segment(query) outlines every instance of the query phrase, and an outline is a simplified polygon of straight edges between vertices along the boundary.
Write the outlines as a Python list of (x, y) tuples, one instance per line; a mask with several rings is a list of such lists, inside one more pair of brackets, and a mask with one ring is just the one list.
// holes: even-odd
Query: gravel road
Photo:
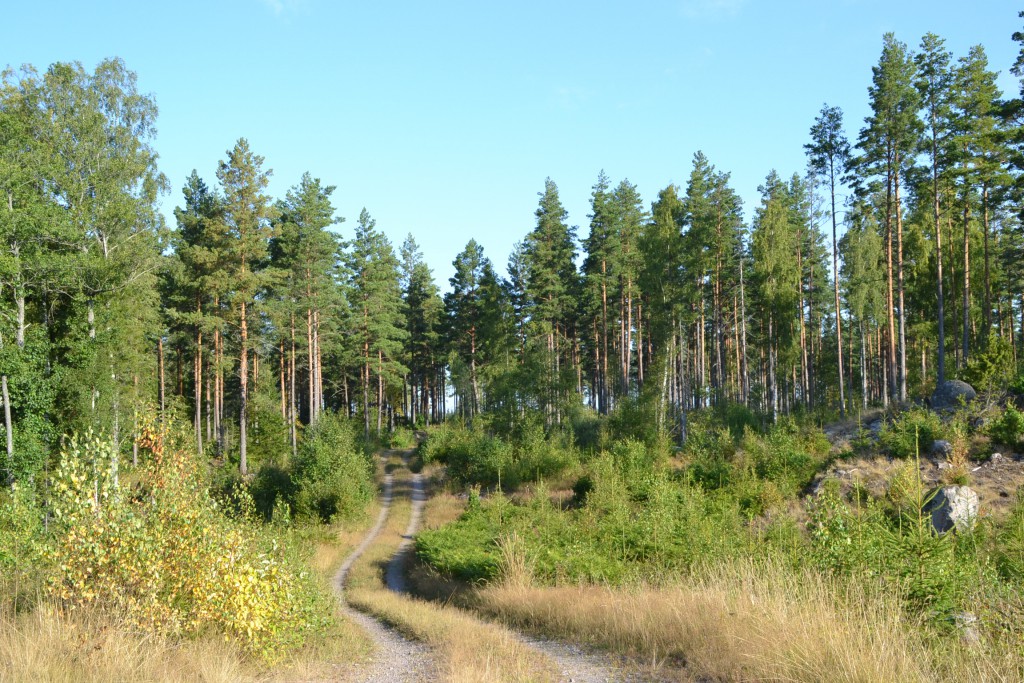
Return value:
[[(360, 544), (346, 559), (336, 574), (334, 584), (345, 614), (364, 629), (376, 645), (373, 663), (361, 672), (355, 679), (372, 683), (410, 683), (435, 679), (430, 651), (424, 645), (408, 640), (376, 619), (349, 606), (344, 597), (344, 584), (352, 565), (377, 538), (388, 516), (392, 499), (393, 477), (389, 473), (385, 478), (380, 512), (375, 524)], [(387, 571), (391, 574), (391, 563)]]

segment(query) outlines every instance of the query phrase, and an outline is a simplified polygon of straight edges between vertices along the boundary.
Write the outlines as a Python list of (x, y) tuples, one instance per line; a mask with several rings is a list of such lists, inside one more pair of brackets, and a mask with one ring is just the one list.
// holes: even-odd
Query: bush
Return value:
[(1009, 404), (1001, 416), (989, 425), (989, 436), (997, 443), (1016, 448), (1024, 446), (1024, 413), (1016, 409), (1013, 404)]
[(424, 462), (440, 461), (446, 464), (449, 478), (459, 486), (478, 485), (490, 488), (514, 489), (524, 483), (565, 476), (578, 464), (579, 458), (567, 435), (558, 432), (547, 437), (540, 422), (528, 420), (517, 429), (511, 441), (487, 434), (479, 427), (467, 428), (455, 423), (443, 425), (430, 431), (428, 438), (419, 449)]
[(140, 437), (143, 459), (134, 477), (137, 482), (132, 492), (122, 488), (118, 475), (118, 455), (109, 442), (91, 435), (73, 438), (61, 457), (52, 481), (54, 522), (57, 540), (50, 551), (55, 569), (49, 584), (53, 595), (70, 606), (93, 606), (117, 612), (130, 627), (155, 633), (195, 634), (213, 627), (265, 661), (277, 660), (312, 635), (323, 632), (332, 619), (332, 603), (305, 573), (292, 568), (273, 538), (263, 538), (245, 523), (229, 520), (215, 507), (198, 477), (197, 466), (190, 449), (164, 431), (149, 428)]
[(42, 587), (41, 582), (49, 568), (46, 550), (47, 535), (43, 524), (44, 514), (31, 490), (15, 485), (14, 489), (0, 493), (0, 578), (0, 588), (5, 598), (13, 599), (15, 607), (23, 594), (30, 596)]
[(355, 433), (348, 419), (334, 413), (323, 413), (307, 432), (299, 450), (292, 477), (294, 490), (293, 505), (295, 516), (300, 519), (328, 522), (351, 517), (363, 511), (375, 494), (372, 460), (357, 445)]
[(927, 451), (933, 441), (944, 438), (944, 430), (939, 416), (935, 413), (923, 408), (915, 408), (902, 414), (890, 423), (884, 424), (879, 437), (880, 442), (894, 458), (910, 458)]

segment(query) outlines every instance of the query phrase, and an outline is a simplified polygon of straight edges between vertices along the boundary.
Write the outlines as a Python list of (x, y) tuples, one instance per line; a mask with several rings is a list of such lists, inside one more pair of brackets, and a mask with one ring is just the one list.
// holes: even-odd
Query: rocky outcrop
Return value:
[(955, 410), (960, 408), (976, 398), (976, 392), (973, 387), (965, 382), (958, 380), (948, 380), (938, 387), (932, 394), (930, 403), (933, 410)]
[(946, 440), (934, 440), (929, 449), (930, 456), (942, 456), (947, 457), (952, 454), (953, 448), (951, 443)]
[(963, 532), (972, 529), (978, 516), (979, 502), (978, 494), (971, 488), (964, 486), (946, 486), (937, 490), (925, 506), (924, 511), (930, 515), (932, 525), (938, 533), (945, 533), (952, 530)]

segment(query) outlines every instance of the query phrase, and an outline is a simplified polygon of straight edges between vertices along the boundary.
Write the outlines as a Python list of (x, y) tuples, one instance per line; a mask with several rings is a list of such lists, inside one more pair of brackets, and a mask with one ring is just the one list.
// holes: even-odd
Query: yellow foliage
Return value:
[(212, 626), (268, 662), (277, 660), (309, 635), (326, 627), (330, 617), (305, 578), (290, 568), (276, 546), (263, 551), (253, 528), (221, 515), (200, 482), (195, 460), (163, 429), (152, 427), (143, 430), (138, 445), (145, 450), (132, 490), (126, 491), (117, 481), (117, 454), (109, 443), (92, 435), (70, 441), (54, 479), (54, 505), (64, 538), (52, 551), (57, 573), (49, 585), (52, 593), (70, 607), (95, 606), (116, 610), (131, 628), (159, 634), (195, 634)]

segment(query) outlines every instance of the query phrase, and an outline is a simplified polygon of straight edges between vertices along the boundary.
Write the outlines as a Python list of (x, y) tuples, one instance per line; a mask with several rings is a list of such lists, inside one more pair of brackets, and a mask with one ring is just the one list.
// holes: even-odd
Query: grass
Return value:
[[(349, 603), (383, 620), (405, 635), (430, 646), (436, 657), (435, 665), (442, 680), (454, 683), (477, 681), (505, 681), (511, 683), (556, 680), (556, 673), (551, 662), (519, 641), (513, 633), (502, 627), (482, 622), (470, 613), (449, 605), (441, 605), (393, 593), (383, 586), (384, 567), (398, 545), (410, 514), (410, 476), (408, 470), (398, 467), (392, 458), (386, 466), (395, 476), (393, 501), (388, 521), (378, 540), (354, 566), (349, 576), (349, 587), (346, 592)], [(439, 509), (447, 509), (441, 517), (449, 516), (458, 503), (454, 496), (442, 496), (428, 505), (428, 514), (434, 516)]]
[(949, 680), (999, 681), (1020, 680), (1019, 660), (1012, 652), (980, 651), (952, 641), (939, 648), (929, 648), (922, 630), (901, 608), (898, 599), (882, 591), (868, 592), (856, 586), (844, 587), (815, 572), (795, 572), (778, 564), (741, 564), (695, 574), (693, 578), (669, 588), (574, 586), (539, 588), (512, 581), (478, 590), (472, 597), (478, 610), (543, 635), (596, 645), (644, 660), (685, 665), (688, 675), (703, 679), (728, 681), (755, 680), (867, 682)]

